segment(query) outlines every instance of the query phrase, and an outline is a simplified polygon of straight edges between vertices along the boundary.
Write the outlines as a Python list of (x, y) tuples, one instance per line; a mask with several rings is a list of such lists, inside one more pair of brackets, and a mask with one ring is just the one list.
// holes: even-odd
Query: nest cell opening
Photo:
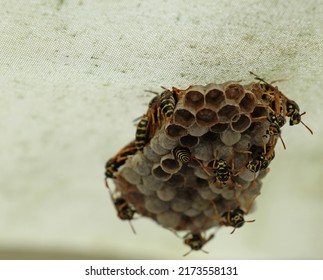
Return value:
[(157, 178), (161, 180), (165, 181), (170, 179), (172, 175), (166, 172), (162, 169), (160, 165), (156, 165), (158, 166), (154, 166), (152, 170), (152, 174)]
[(246, 92), (244, 97), (241, 101), (239, 105), (240, 105), (240, 108), (241, 112), (246, 112), (248, 113), (252, 112), (256, 104), (256, 100), (253, 94), (249, 92)]
[(161, 167), (165, 172), (173, 174), (174, 173), (178, 172), (181, 168), (182, 164), (174, 158), (171, 157), (161, 158)]
[(211, 127), (211, 131), (215, 133), (220, 133), (224, 131), (228, 128), (228, 124), (219, 123)]
[(264, 120), (268, 118), (268, 112), (266, 108), (264, 107), (255, 107), (252, 113), (251, 114), (252, 120), (259, 120), (264, 119)]
[(208, 132), (201, 136), (201, 138), (203, 141), (210, 142), (215, 142), (218, 138), (219, 137), (218, 134), (215, 133), (211, 131), (208, 131)]
[(220, 108), (225, 100), (224, 94), (221, 90), (215, 89), (213, 89), (207, 93), (205, 98), (206, 100), (207, 105), (208, 105), (214, 109), (217, 110)]
[(199, 142), (199, 138), (191, 135), (189, 133), (188, 135), (181, 137), (179, 141), (181, 145), (181, 146), (186, 147), (192, 147), (196, 146)]
[(236, 120), (238, 121), (232, 122), (231, 126), (234, 131), (238, 132), (242, 132), (249, 128), (250, 124), (251, 126), (251, 121), (249, 117), (250, 116), (244, 115), (240, 115), (240, 117)]
[(231, 105), (227, 105), (223, 107), (222, 107), (218, 113), (219, 119), (222, 122), (230, 122), (235, 116), (239, 114), (239, 108), (236, 106)]
[(166, 132), (169, 137), (175, 138), (183, 136), (187, 134), (187, 130), (183, 127), (175, 124), (170, 124), (170, 125), (166, 127)]
[(209, 185), (208, 181), (198, 177), (196, 179), (196, 183), (199, 188), (205, 188), (209, 186)]
[(245, 92), (242, 86), (238, 84), (230, 84), (230, 85), (226, 87), (225, 91), (225, 95), (228, 100), (233, 100), (237, 103), (244, 97), (245, 93)]
[(197, 91), (190, 91), (186, 93), (185, 98), (185, 106), (189, 107), (195, 110), (197, 110), (202, 107), (204, 106), (204, 97), (202, 93)]
[(195, 119), (194, 115), (189, 111), (185, 109), (177, 109), (174, 114), (174, 120), (176, 124), (179, 124), (185, 127), (189, 127), (190, 126), (194, 123)]
[(183, 186), (184, 184), (184, 177), (182, 175), (178, 174), (174, 174), (169, 180), (165, 182), (166, 184), (167, 185), (172, 187), (176, 187), (178, 188)]
[(206, 127), (204, 126), (209, 127), (217, 123), (218, 123), (218, 117), (216, 113), (212, 110), (205, 108), (204, 108), (197, 112), (196, 117), (196, 121), (199, 126)]

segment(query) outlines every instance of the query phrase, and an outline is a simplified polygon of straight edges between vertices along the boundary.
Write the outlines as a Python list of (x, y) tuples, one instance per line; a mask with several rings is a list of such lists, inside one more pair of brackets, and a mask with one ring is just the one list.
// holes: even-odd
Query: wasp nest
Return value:
[(245, 224), (244, 215), (248, 214), (256, 197), (260, 194), (262, 184), (261, 180), (269, 171), (268, 167), (275, 155), (275, 146), (281, 133), (280, 129), (286, 123), (286, 117), (290, 117), (290, 125), (298, 124), (302, 120), (298, 105), (284, 95), (275, 87), (258, 78), (258, 82), (242, 85), (237, 82), (228, 82), (223, 84), (195, 85), (183, 90), (175, 88), (171, 90), (166, 89), (151, 100), (147, 111), (138, 123), (135, 139), (106, 164), (106, 178), (113, 178), (116, 188), (111, 194), (120, 218), (131, 220), (135, 212), (152, 219), (162, 226), (177, 231), (189, 231), (185, 241), (194, 251), (200, 249), (213, 235), (208, 238), (201, 236), (205, 231), (213, 227), (230, 226), (235, 229)]

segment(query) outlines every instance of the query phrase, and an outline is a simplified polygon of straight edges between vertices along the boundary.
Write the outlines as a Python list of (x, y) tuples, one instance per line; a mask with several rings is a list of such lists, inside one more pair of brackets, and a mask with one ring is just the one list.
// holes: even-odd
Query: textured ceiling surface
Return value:
[(191, 253), (187, 258), (279, 258), (304, 259), (323, 258), (322, 222), (317, 218), (323, 210), (322, 169), (323, 164), (322, 130), (319, 122), (322, 118), (323, 56), (323, 0), (271, 1), (197, 1), (193, 3), (183, 0), (170, 1), (108, 0), (52, 0), (18, 1), (0, 0), (0, 97), (0, 160), (1, 164), (0, 187), (0, 257), (12, 256), (13, 252), (24, 257), (30, 252), (40, 258), (42, 250), (48, 255), (81, 254), (83, 258), (180, 258), (186, 250), (182, 241), (169, 231), (144, 218), (133, 220), (138, 235), (133, 234), (128, 223), (119, 221), (103, 183), (105, 162), (134, 137), (135, 129), (133, 120), (142, 115), (152, 95), (143, 90), (160, 91), (160, 86), (185, 88), (193, 84), (221, 83), (230, 80), (252, 82), (251, 70), (269, 81), (279, 80), (276, 84), (289, 97), (295, 100), (306, 113), (302, 120), (315, 131), (313, 136), (301, 125), (294, 127), (285, 126), (282, 135), (287, 146), (286, 151), (279, 145), (269, 174), (264, 181), (262, 193), (257, 199), (257, 210), (249, 215), (257, 222), (248, 224), (231, 235), (227, 228), (218, 231), (215, 239), (204, 247), (209, 253)]

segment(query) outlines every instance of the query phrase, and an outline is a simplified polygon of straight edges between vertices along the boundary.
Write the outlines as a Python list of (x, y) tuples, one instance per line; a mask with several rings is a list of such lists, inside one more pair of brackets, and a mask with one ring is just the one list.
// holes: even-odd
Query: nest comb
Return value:
[[(235, 229), (242, 226), (245, 222), (244, 217), (250, 210), (256, 197), (260, 194), (262, 179), (269, 171), (268, 166), (274, 158), (276, 144), (281, 135), (281, 129), (286, 122), (286, 117), (290, 118), (290, 125), (301, 123), (301, 116), (298, 105), (287, 97), (275, 87), (258, 78), (258, 82), (245, 85), (232, 81), (221, 84), (193, 85), (183, 91), (174, 87), (170, 90), (166, 89), (152, 99), (146, 112), (138, 123), (136, 138), (125, 147), (106, 164), (106, 177), (113, 179), (116, 187), (112, 194), (113, 200), (120, 199), (124, 201), (123, 210), (132, 211), (131, 220), (134, 212), (154, 220), (163, 227), (178, 231), (187, 231), (191, 235), (184, 240), (194, 250), (200, 249), (213, 235), (206, 239), (201, 236), (206, 230), (223, 226), (231, 226)], [(116, 205), (119, 214), (123, 207)]]

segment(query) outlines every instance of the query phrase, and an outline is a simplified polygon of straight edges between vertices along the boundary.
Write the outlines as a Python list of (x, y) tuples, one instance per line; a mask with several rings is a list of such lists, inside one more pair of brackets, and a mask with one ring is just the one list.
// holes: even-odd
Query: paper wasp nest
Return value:
[(207, 241), (200, 234), (213, 227), (226, 226), (237, 228), (244, 224), (244, 215), (248, 214), (256, 197), (260, 194), (261, 180), (269, 171), (268, 166), (274, 157), (274, 149), (280, 134), (280, 128), (286, 123), (286, 117), (290, 117), (290, 125), (300, 123), (299, 108), (295, 102), (288, 99), (275, 87), (260, 79), (259, 82), (243, 85), (236, 82), (228, 82), (223, 84), (195, 85), (183, 90), (175, 88), (171, 90), (166, 89), (151, 100), (147, 112), (138, 123), (136, 138), (106, 164), (106, 178), (113, 178), (116, 187), (113, 193), (113, 199), (120, 198), (124, 201), (123, 207), (116, 205), (119, 214), (124, 209), (131, 209), (132, 213), (127, 219), (131, 219), (134, 213), (153, 219), (162, 226), (177, 231), (188, 231), (192, 236), (184, 241), (194, 250), (201, 249)]

